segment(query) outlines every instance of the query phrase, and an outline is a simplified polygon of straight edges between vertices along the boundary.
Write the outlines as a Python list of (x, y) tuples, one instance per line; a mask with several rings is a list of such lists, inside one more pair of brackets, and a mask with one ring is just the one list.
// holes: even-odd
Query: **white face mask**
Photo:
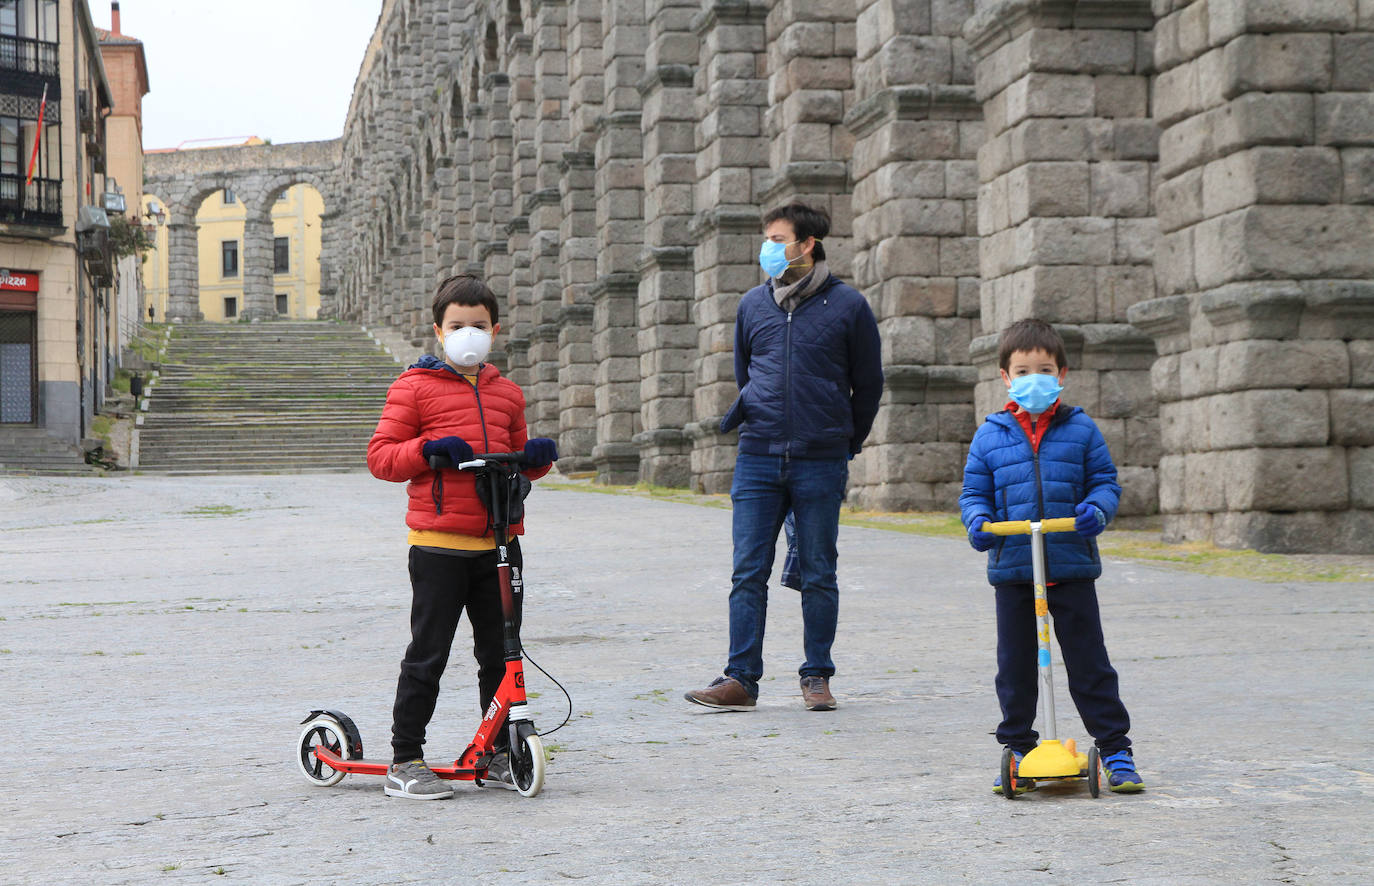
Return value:
[(458, 366), (474, 366), (485, 360), (491, 349), (492, 337), (490, 333), (476, 327), (463, 327), (450, 331), (444, 338), (444, 346), (445, 354), (452, 363)]

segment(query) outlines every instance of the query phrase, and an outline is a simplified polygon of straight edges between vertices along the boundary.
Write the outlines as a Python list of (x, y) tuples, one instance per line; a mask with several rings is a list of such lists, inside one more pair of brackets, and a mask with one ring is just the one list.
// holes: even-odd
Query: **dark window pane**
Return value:
[(290, 240), (286, 237), (277, 237), (274, 241), (274, 266), (275, 273), (288, 273), (290, 269)]
[(288, 295), (284, 293), (278, 293), (276, 296), (276, 311), (278, 315), (286, 315), (289, 310)]
[(227, 277), (238, 277), (238, 245), (237, 241), (222, 241), (222, 276)]
[(236, 318), (237, 314), (237, 297), (226, 297), (224, 300), (224, 312), (226, 319)]

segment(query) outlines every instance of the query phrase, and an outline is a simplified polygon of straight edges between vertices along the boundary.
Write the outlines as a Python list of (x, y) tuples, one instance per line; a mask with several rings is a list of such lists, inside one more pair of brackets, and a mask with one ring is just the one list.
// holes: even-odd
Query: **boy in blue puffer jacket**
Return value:
[[(1029, 535), (1000, 537), (981, 531), (984, 521), (1012, 521), (1075, 517), (1076, 533), (1045, 534), (1048, 601), (1073, 700), (1087, 731), (1094, 737), (1113, 792), (1136, 792), (1145, 786), (1133, 763), (1127, 711), (1119, 698), (1117, 673), (1110, 664), (1104, 642), (1094, 581), (1102, 572), (1095, 538), (1115, 515), (1121, 493), (1114, 464), (1100, 430), (1081, 408), (1063, 405), (1058, 398), (1068, 369), (1062, 337), (1047, 323), (1028, 318), (1005, 329), (999, 343), (999, 365), (1011, 399), (1003, 411), (990, 415), (974, 436), (966, 464), (960, 503), (962, 520), (975, 550), (988, 552), (987, 575), (995, 590), (998, 638), (996, 688), (1003, 717), (995, 736), (1019, 758), (1036, 746), (1038, 735), (1033, 728), (1038, 699), (1037, 642)], [(1034, 789), (1034, 781), (1017, 779), (1016, 791)], [(994, 792), (1003, 790), (999, 778), (994, 783)]]

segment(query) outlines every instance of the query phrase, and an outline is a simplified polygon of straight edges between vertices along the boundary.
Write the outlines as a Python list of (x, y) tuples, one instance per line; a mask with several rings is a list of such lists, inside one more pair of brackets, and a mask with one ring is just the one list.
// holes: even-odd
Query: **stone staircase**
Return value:
[(387, 389), (404, 368), (361, 327), (335, 323), (282, 321), (253, 324), (190, 324), (174, 326), (158, 376), (145, 392), (147, 402), (137, 428), (132, 468), (142, 471), (175, 473), (332, 471), (366, 469), (366, 447), (381, 412)]
[(51, 436), (41, 428), (19, 425), (0, 425), (0, 474), (25, 474), (91, 476), (100, 473), (99, 469), (87, 463), (82, 452), (78, 448)]

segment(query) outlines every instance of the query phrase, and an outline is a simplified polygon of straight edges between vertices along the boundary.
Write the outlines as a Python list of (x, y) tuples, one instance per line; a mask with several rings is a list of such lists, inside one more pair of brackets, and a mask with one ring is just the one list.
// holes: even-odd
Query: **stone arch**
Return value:
[(232, 189), (245, 209), (243, 244), (240, 257), (240, 278), (243, 284), (243, 319), (252, 320), (272, 319), (277, 315), (273, 284), (273, 238), (271, 209), (277, 195), (294, 183), (308, 183), (317, 190), (327, 207), (341, 203), (337, 183), (340, 160), (339, 140), (278, 145), (251, 145), (150, 154), (145, 157), (145, 190), (165, 195), (168, 217), (167, 248), (169, 293), (166, 315), (173, 322), (204, 319), (199, 303), (199, 249), (196, 217), (207, 195), (223, 189)]

